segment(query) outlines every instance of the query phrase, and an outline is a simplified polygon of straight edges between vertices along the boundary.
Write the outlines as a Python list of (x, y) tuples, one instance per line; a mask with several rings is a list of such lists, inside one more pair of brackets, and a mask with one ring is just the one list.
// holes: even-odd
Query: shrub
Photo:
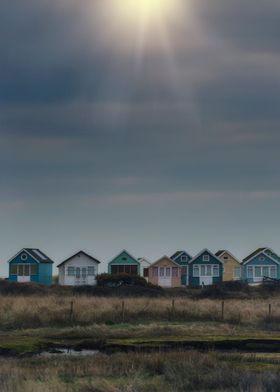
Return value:
[(123, 273), (125, 274), (112, 275), (108, 274), (101, 274), (97, 276), (97, 284), (100, 286), (117, 287), (124, 286), (147, 286), (148, 284), (146, 280), (144, 278), (137, 275), (131, 275), (127, 274)]

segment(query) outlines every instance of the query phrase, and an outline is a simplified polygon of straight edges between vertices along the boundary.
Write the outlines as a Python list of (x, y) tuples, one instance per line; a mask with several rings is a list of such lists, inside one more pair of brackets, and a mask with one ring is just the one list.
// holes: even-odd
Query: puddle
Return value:
[(82, 349), (81, 350), (65, 348), (55, 348), (57, 349), (53, 349), (46, 351), (44, 351), (37, 355), (40, 357), (48, 358), (53, 357), (69, 357), (67, 356), (74, 357), (78, 357), (93, 356), (98, 354), (99, 352), (98, 350)]

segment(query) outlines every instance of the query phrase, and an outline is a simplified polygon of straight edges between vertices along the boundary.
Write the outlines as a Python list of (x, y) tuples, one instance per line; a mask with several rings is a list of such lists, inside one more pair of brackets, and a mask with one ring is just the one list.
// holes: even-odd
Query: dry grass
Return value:
[(167, 392), (204, 391), (235, 391), (246, 392), (250, 391), (265, 392), (279, 390), (280, 377), (278, 373), (279, 362), (268, 362), (262, 363), (260, 359), (252, 358), (247, 359), (237, 356), (233, 358), (226, 358), (213, 353), (181, 352), (173, 353), (133, 354), (115, 354), (110, 357), (102, 354), (90, 358), (48, 359), (0, 360), (0, 392), (137, 392)]
[[(24, 297), (16, 296), (6, 296), (0, 297), (0, 329), (5, 330), (27, 328), (54, 327), (65, 327), (71, 325), (89, 326), (93, 324), (116, 324), (122, 322), (136, 324), (142, 322), (177, 321), (191, 322), (196, 321), (221, 321), (221, 301), (208, 299), (196, 300), (181, 298), (176, 298), (174, 310), (172, 307), (172, 300), (163, 298), (130, 298), (124, 299), (124, 314), (122, 310), (122, 298), (97, 298), (85, 296), (75, 297), (52, 295), (43, 297), (37, 296)], [(224, 322), (230, 323), (234, 325), (244, 325), (249, 326), (268, 325), (272, 324), (275, 330), (280, 319), (280, 299), (275, 298), (268, 300), (261, 299), (247, 300), (225, 300)], [(272, 304), (272, 317), (268, 318), (268, 303)], [(70, 317), (70, 303), (74, 300), (73, 317)]]

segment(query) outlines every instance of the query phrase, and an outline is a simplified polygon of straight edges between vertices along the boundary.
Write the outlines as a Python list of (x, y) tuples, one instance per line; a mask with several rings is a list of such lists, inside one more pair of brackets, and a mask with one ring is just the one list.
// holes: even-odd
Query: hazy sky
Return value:
[(185, 249), (194, 255), (206, 246), (215, 251), (220, 248), (227, 248), (241, 258), (260, 245), (270, 246), (280, 253), (279, 229), (280, 180), (279, 176), (280, 110), (280, 0), (172, 0), (163, 0), (161, 9), (143, 12), (138, 5), (128, 5), (129, 1), (140, 4), (142, 0), (0, 0), (0, 148), (1, 178), (0, 207), (1, 275), (7, 274), (7, 259), (23, 247), (39, 247), (58, 263), (81, 248), (106, 262), (125, 247), (136, 256), (144, 256), (153, 261), (164, 254), (169, 255), (178, 249)]

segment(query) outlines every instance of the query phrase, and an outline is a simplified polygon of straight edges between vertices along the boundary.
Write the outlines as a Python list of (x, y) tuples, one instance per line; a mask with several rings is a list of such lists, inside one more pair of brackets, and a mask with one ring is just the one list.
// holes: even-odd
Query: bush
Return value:
[(115, 275), (105, 274), (101, 274), (97, 276), (97, 285), (100, 286), (114, 287), (127, 286), (148, 286), (147, 282), (144, 278), (137, 275), (121, 274)]

